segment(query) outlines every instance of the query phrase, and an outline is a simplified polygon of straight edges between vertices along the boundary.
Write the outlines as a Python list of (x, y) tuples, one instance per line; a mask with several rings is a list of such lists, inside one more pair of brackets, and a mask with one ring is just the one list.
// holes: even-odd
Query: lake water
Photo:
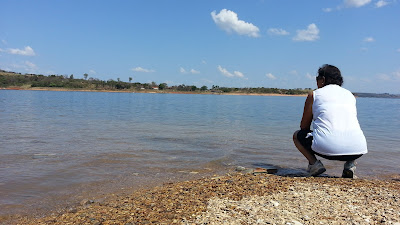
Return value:
[[(306, 160), (296, 149), (292, 141), (292, 133), (299, 128), (305, 97), (205, 95), (159, 94), (80, 92), (23, 91), (0, 90), (0, 215), (4, 214), (51, 208), (53, 204), (66, 205), (85, 197), (142, 187), (144, 185), (215, 174), (232, 170), (237, 166), (256, 167), (272, 165), (278, 167), (280, 174), (302, 173), (307, 165)], [(357, 175), (363, 178), (389, 178), (399, 175), (400, 155), (399, 129), (400, 125), (400, 99), (357, 98), (357, 103), (359, 120), (368, 142), (369, 153), (358, 160)], [(326, 167), (328, 175), (340, 176), (343, 166), (341, 162), (322, 160)]]

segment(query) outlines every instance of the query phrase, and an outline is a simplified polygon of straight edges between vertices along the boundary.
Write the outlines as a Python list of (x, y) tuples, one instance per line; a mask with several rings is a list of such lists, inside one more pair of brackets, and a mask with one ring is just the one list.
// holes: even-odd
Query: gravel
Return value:
[(196, 180), (166, 184), (146, 190), (138, 191), (130, 194), (110, 196), (107, 200), (98, 201), (94, 200), (88, 200), (80, 204), (75, 208), (70, 208), (63, 213), (51, 215), (42, 218), (22, 217), (18, 219), (17, 224), (162, 224), (291, 224), (295, 225), (304, 224), (393, 224), (400, 225), (400, 182), (396, 180), (379, 180), (349, 179), (322, 177), (285, 177), (268, 174), (245, 174), (235, 173), (217, 177), (210, 177)]

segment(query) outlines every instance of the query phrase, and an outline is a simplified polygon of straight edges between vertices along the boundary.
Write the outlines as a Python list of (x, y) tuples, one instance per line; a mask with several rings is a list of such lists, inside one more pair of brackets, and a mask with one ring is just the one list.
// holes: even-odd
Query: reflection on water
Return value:
[[(19, 209), (26, 210), (26, 205), (37, 205), (38, 202), (56, 199), (63, 201), (88, 194), (112, 192), (119, 188), (133, 188), (149, 184), (177, 179), (183, 179), (226, 171), (238, 165), (249, 167), (260, 165), (273, 165), (280, 168), (280, 173), (302, 173), (306, 165), (305, 159), (296, 151), (292, 141), (292, 133), (298, 128), (305, 99), (300, 97), (234, 96), (118, 93), (64, 92), (32, 91), (2, 91), (0, 93), (0, 212), (5, 213), (15, 212)], [(357, 172), (360, 177), (380, 177), (398, 173), (400, 161), (400, 142), (397, 135), (400, 124), (400, 101), (396, 99), (379, 99), (357, 98), (359, 119), (367, 139), (370, 153), (360, 159)], [(329, 175), (340, 176), (342, 168), (341, 163), (324, 161)]]

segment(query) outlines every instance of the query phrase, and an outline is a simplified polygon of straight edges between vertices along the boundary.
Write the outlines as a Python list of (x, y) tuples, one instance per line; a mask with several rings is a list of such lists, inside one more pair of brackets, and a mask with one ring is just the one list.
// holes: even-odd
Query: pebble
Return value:
[(279, 202), (271, 200), (270, 201), (275, 207), (279, 206)]
[(85, 199), (81, 201), (80, 204), (80, 205), (84, 206), (89, 205), (94, 203), (94, 201), (92, 200)]
[(246, 168), (242, 166), (237, 166), (235, 170), (235, 171), (240, 172), (246, 170)]

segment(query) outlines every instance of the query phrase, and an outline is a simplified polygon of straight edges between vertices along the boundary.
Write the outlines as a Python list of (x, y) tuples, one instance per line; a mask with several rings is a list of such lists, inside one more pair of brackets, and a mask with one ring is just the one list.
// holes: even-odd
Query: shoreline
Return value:
[(138, 91), (128, 90), (105, 90), (101, 89), (97, 90), (87, 89), (77, 89), (55, 88), (31, 88), (11, 87), (7, 87), (9, 88), (4, 88), (1, 90), (20, 90), (43, 91), (55, 91), (78, 92), (94, 92), (117, 93), (135, 93), (158, 94), (187, 94), (210, 95), (221, 95), (244, 96), (278, 96), (282, 97), (286, 96), (293, 97), (306, 97), (307, 95), (308, 94), (296, 95), (281, 94), (267, 93), (255, 93), (233, 92), (228, 93), (218, 92), (195, 92), (173, 91), (151, 90)]
[(233, 172), (220, 176), (216, 175), (207, 177), (175, 182), (169, 182), (146, 189), (138, 190), (128, 193), (109, 194), (106, 199), (82, 201), (78, 206), (67, 209), (63, 212), (50, 214), (44, 217), (36, 218), (32, 215), (13, 218), (15, 223), (22, 224), (122, 224), (205, 224), (253, 224), (258, 222), (278, 224), (326, 224), (331, 222), (363, 224), (368, 223), (377, 223), (396, 224), (400, 223), (400, 179), (384, 180), (349, 179), (326, 177), (290, 177), (267, 174), (244, 174)]

